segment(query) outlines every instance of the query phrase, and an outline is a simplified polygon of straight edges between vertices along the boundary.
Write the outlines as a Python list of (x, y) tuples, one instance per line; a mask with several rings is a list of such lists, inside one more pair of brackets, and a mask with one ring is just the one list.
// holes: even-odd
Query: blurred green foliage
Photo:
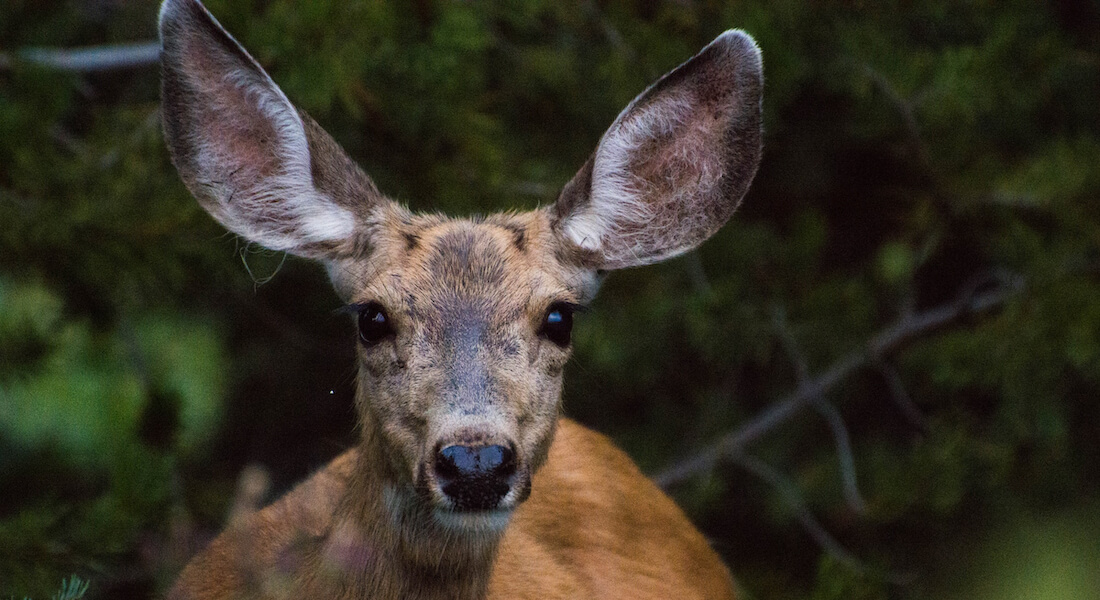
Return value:
[[(565, 377), (568, 414), (611, 434), (651, 472), (741, 424), (797, 385), (796, 368), (773, 318), (779, 311), (814, 374), (902, 315), (953, 301), (968, 284), (989, 273), (1012, 273), (1027, 284), (1007, 305), (954, 324), (887, 357), (887, 370), (865, 368), (830, 391), (850, 431), (866, 513), (845, 504), (833, 436), (813, 411), (775, 430), (748, 450), (793, 479), (813, 514), (863, 565), (856, 566), (817, 548), (780, 492), (732, 465), (672, 490), (727, 559), (749, 598), (1082, 597), (1097, 587), (1077, 565), (1100, 563), (1100, 551), (1075, 531), (1095, 531), (1100, 483), (1100, 4), (1093, 0), (931, 1), (460, 1), (210, 0), (209, 7), (299, 104), (316, 117), (388, 193), (418, 209), (466, 214), (548, 204), (592, 149), (604, 129), (634, 95), (729, 26), (746, 29), (760, 42), (765, 59), (766, 154), (753, 188), (735, 220), (698, 252), (661, 266), (615, 274), (576, 331), (576, 359)], [(189, 554), (222, 524), (237, 472), (250, 461), (267, 464), (282, 490), (354, 441), (351, 395), (353, 339), (319, 268), (240, 244), (203, 214), (171, 169), (159, 131), (157, 73), (152, 67), (93, 74), (58, 73), (16, 60), (0, 74), (0, 595), (47, 597), (73, 571), (94, 582), (88, 597), (150, 597), (164, 588)], [(15, 0), (0, 4), (0, 51), (147, 40), (155, 37), (155, 1)], [(922, 414), (916, 422), (892, 401), (898, 381)]]

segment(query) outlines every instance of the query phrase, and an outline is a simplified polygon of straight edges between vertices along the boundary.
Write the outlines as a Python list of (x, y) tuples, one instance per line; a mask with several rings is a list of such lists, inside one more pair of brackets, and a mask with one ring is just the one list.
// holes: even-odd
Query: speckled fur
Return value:
[[(592, 299), (605, 270), (655, 262), (697, 246), (726, 221), (744, 194), (760, 159), (760, 53), (747, 35), (730, 31), (639, 96), (616, 120), (593, 156), (550, 207), (524, 213), (458, 219), (413, 213), (386, 198), (314, 121), (293, 107), (261, 68), (195, 0), (167, 0), (162, 10), (164, 124), (171, 155), (191, 191), (217, 220), (253, 241), (322, 261), (340, 295), (353, 306), (381, 306), (394, 335), (358, 349), (357, 405), (362, 442), (272, 505), (234, 523), (186, 567), (168, 597), (174, 600), (245, 598), (511, 599), (516, 598), (730, 599), (735, 592), (728, 570), (678, 508), (605, 438), (561, 417), (562, 370), (571, 352), (538, 333), (549, 309), (557, 303), (584, 305)], [(514, 447), (516, 470), (495, 512), (457, 512), (434, 475), (434, 458), (445, 445), (498, 445)]]

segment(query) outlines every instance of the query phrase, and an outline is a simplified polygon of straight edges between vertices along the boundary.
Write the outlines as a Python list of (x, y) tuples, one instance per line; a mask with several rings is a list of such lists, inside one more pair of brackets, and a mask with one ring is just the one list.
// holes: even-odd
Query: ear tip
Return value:
[(721, 44), (731, 47), (744, 48), (756, 53), (760, 53), (759, 46), (753, 37), (747, 32), (741, 29), (728, 29), (719, 35), (712, 43)]
[(204, 13), (205, 9), (199, 0), (164, 0), (161, 5), (158, 16), (158, 27), (163, 37), (164, 31), (168, 28), (175, 25), (197, 13)]
[(162, 28), (167, 23), (174, 21), (179, 18), (179, 15), (182, 9), (183, 0), (164, 0), (161, 4), (158, 16), (158, 22)]
[(708, 47), (714, 47), (721, 48), (727, 54), (737, 57), (739, 61), (747, 66), (751, 66), (762, 73), (763, 65), (761, 49), (753, 37), (745, 31), (740, 29), (729, 29), (718, 36)]

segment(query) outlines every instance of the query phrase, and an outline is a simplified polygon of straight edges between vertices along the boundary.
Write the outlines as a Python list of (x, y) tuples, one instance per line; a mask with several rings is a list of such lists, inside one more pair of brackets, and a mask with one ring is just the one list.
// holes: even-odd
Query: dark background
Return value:
[[(473, 1), (210, 0), (209, 8), (270, 72), (291, 99), (322, 123), (388, 194), (419, 210), (467, 214), (547, 204), (586, 158), (605, 128), (635, 94), (730, 26), (754, 34), (765, 55), (766, 150), (760, 173), (735, 220), (697, 252), (658, 266), (616, 273), (575, 328), (576, 353), (565, 377), (567, 414), (611, 436), (655, 475), (790, 399), (803, 378), (815, 383), (848, 356), (859, 366), (828, 382), (821, 400), (764, 429), (735, 455), (668, 487), (726, 559), (748, 598), (1088, 598), (1100, 588), (1100, 56), (1100, 1), (1009, 1)], [(254, 463), (269, 470), (273, 497), (353, 443), (353, 330), (319, 267), (234, 240), (200, 210), (169, 165), (158, 122), (158, 72), (154, 65), (76, 73), (38, 65), (26, 51), (154, 40), (157, 4), (146, 0), (7, 0), (0, 5), (0, 597), (48, 598), (73, 573), (90, 582), (87, 598), (152, 597), (162, 592), (188, 557), (224, 524), (239, 472)], [(869, 352), (868, 343), (898, 323), (907, 332), (884, 352)], [(929, 310), (946, 318), (935, 327), (921, 325)]]

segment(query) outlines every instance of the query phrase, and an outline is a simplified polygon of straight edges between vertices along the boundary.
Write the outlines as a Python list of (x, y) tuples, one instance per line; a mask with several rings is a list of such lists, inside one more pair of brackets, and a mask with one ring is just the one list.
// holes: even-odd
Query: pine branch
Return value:
[(74, 574), (71, 579), (64, 579), (60, 591), (53, 595), (53, 600), (79, 600), (83, 598), (87, 592), (89, 587), (89, 582), (82, 579)]

